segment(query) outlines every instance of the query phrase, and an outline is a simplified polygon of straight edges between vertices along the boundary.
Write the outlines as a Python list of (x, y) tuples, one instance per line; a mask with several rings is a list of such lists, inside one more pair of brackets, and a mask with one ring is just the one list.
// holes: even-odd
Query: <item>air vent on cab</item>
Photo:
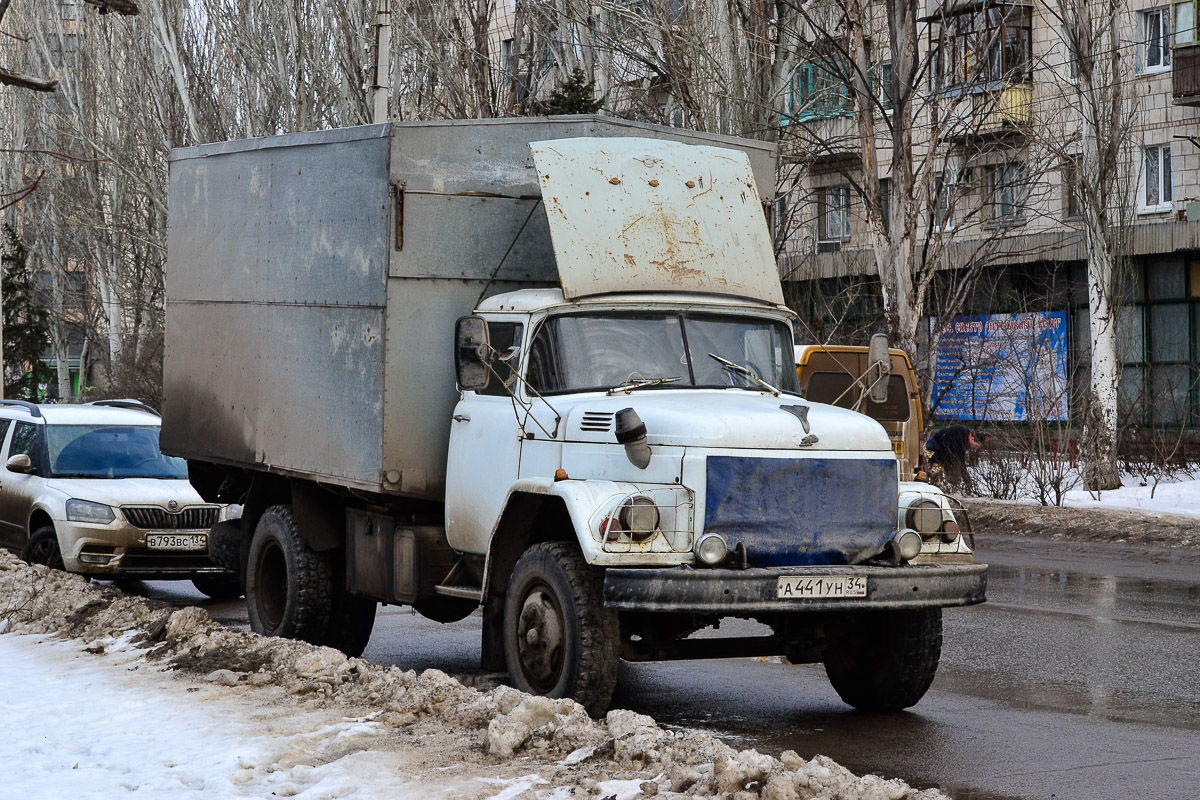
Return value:
[(581, 420), (580, 427), (582, 431), (603, 432), (607, 432), (611, 430), (615, 413), (607, 412), (584, 412)]

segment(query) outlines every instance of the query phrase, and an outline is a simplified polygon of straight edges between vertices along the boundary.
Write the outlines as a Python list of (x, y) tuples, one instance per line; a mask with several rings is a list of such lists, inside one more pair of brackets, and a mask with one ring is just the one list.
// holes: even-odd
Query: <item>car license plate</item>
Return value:
[(777, 597), (781, 599), (792, 598), (798, 599), (819, 598), (865, 597), (867, 593), (866, 578), (862, 576), (793, 576), (789, 577), (779, 577), (777, 585)]
[(904, 442), (895, 440), (891, 442), (892, 448), (895, 454), (900, 455), (904, 455)]
[(155, 550), (194, 551), (207, 549), (207, 534), (146, 534), (147, 549)]

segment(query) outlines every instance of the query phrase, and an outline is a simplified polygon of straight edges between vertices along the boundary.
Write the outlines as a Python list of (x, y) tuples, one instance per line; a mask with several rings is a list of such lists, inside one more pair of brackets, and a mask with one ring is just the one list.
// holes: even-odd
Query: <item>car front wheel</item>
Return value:
[(52, 526), (45, 526), (35, 531), (30, 537), (22, 553), (22, 559), (31, 564), (40, 564), (53, 569), (64, 570), (64, 564), (56, 532)]
[(831, 684), (843, 701), (861, 711), (896, 712), (917, 704), (931, 685), (939, 663), (942, 638), (942, 617), (940, 608), (868, 612), (846, 616), (837, 636), (828, 646), (824, 659), (825, 669)]

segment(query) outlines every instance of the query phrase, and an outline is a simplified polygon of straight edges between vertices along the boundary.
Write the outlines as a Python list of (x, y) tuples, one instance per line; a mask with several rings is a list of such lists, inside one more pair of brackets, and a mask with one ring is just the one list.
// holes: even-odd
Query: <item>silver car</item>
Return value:
[(14, 400), (0, 400), (0, 445), (5, 469), (0, 472), (0, 544), (32, 562), (91, 576), (114, 579), (191, 579), (199, 590), (213, 597), (230, 598), (242, 593), (237, 575), (213, 563), (208, 554), (209, 530), (221, 516), (222, 506), (205, 503), (189, 483), (185, 460), (162, 455), (159, 446), (160, 418), (154, 410), (136, 401), (116, 400), (77, 405), (40, 405)]

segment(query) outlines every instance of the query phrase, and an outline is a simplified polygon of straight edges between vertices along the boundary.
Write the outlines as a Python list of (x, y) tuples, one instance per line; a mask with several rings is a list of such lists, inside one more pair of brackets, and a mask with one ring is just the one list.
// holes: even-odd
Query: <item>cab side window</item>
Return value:
[(31, 423), (23, 422), (16, 422), (9, 451), (9, 458), (16, 455), (25, 454), (29, 456), (35, 472), (40, 470), (40, 465), (37, 426)]
[(11, 425), (12, 421), (8, 419), (0, 419), (0, 452), (2, 452), (4, 441), (8, 431)]

